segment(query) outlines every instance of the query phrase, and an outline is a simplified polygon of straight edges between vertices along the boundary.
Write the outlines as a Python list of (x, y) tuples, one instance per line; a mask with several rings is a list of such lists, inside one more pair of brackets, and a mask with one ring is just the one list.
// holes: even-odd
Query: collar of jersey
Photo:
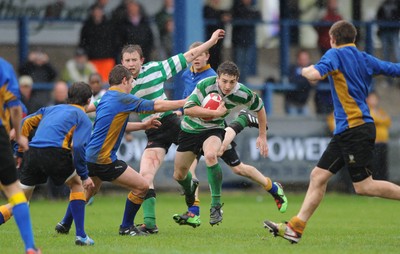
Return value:
[(109, 88), (109, 90), (114, 91), (116, 91), (124, 93), (125, 92), (121, 89), (115, 86), (113, 86)]
[(337, 47), (338, 48), (347, 47), (350, 46), (355, 47), (357, 46), (353, 43), (347, 43), (349, 44), (344, 44)]
[(201, 68), (200, 70), (196, 71), (195, 70), (193, 66), (193, 64), (190, 68), (191, 72), (194, 73), (200, 73), (206, 70), (211, 68), (210, 64), (207, 64), (207, 65)]
[(85, 107), (83, 107), (80, 105), (74, 104), (70, 104), (70, 105), (80, 109), (84, 112), (86, 112), (84, 108)]

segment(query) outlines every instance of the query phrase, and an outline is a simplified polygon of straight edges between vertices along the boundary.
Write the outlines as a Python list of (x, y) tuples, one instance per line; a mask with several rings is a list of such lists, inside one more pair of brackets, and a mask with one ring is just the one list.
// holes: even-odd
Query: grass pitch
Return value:
[[(210, 198), (205, 191), (201, 197), (201, 213), (202, 225), (195, 229), (188, 226), (178, 226), (172, 219), (172, 214), (185, 212), (184, 197), (176, 193), (157, 193), (157, 224), (160, 230), (159, 234), (142, 237), (118, 236), (118, 229), (121, 222), (126, 193), (97, 196), (93, 205), (86, 208), (86, 232), (95, 240), (95, 246), (74, 246), (75, 230), (73, 226), (69, 235), (57, 235), (54, 230), (55, 225), (62, 218), (68, 201), (35, 200), (31, 202), (31, 213), (36, 242), (44, 253), (93, 253), (97, 254), (106, 253), (177, 253), (277, 253), (281, 254), (302, 253), (399, 253), (400, 225), (398, 218), (400, 207), (400, 202), (350, 195), (328, 194), (315, 214), (309, 222), (302, 240), (296, 246), (281, 238), (274, 238), (263, 226), (263, 220), (267, 218), (276, 221), (285, 221), (297, 213), (305, 194), (286, 193), (289, 199), (288, 211), (284, 214), (279, 213), (271, 197), (265, 192), (225, 192), (223, 193), (224, 217), (222, 224), (213, 227), (209, 225), (209, 210)], [(0, 226), (0, 254), (23, 253), (22, 243), (14, 220)], [(134, 223), (141, 223), (143, 220), (141, 210)]]

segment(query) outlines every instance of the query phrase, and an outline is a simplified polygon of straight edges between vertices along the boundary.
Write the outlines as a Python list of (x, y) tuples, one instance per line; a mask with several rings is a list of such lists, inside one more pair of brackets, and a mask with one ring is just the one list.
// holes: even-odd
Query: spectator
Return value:
[(163, 59), (167, 58), (171, 55), (173, 54), (173, 40), (174, 26), (175, 26), (173, 17), (172, 16), (168, 18), (167, 19), (164, 24), (165, 28), (165, 32), (163, 34), (160, 39), (160, 43), (161, 42), (159, 46), (160, 52), (158, 56), (158, 59)]
[(46, 5), (45, 12), (45, 17), (48, 18), (61, 18), (62, 14), (65, 4), (65, 0), (58, 0), (53, 3)]
[[(317, 42), (321, 55), (325, 54), (325, 52), (331, 48), (330, 42), (329, 31), (331, 25), (335, 22), (343, 19), (341, 15), (338, 12), (338, 7), (337, 0), (327, 0), (326, 8), (322, 10), (321, 15), (319, 21), (327, 23), (319, 26), (315, 26), (318, 36), (318, 42)], [(314, 100), (316, 109), (316, 113), (322, 115), (327, 115), (333, 111), (333, 105), (331, 93), (330, 89), (316, 89)]]
[[(104, 88), (100, 74), (96, 73), (94, 73), (90, 75), (89, 80), (89, 84), (91, 88), (92, 92), (91, 103), (93, 103), (102, 97), (106, 91)], [(96, 112), (89, 112), (91, 113), (87, 113), (87, 114), (92, 122), (93, 123), (94, 123)]]
[(84, 22), (80, 34), (80, 39), (79, 46), (86, 51), (89, 61), (94, 65), (101, 77), (103, 82), (108, 80), (108, 75), (115, 64), (113, 41), (114, 32), (113, 31), (112, 23), (105, 15), (102, 5), (98, 4), (91, 7), (89, 17)]
[(27, 75), (24, 75), (19, 78), (19, 89), (21, 96), (21, 100), (22, 102), (25, 106), (27, 110), (27, 114), (30, 114), (34, 112), (32, 109), (34, 107), (33, 103), (31, 99), (32, 95), (32, 91), (33, 81), (31, 77)]
[(297, 53), (296, 58), (296, 63), (291, 66), (289, 72), (289, 82), (295, 86), (292, 91), (288, 91), (285, 95), (285, 109), (287, 114), (292, 115), (309, 115), (309, 110), (307, 104), (307, 102), (311, 88), (311, 85), (309, 81), (301, 75), (302, 68), (309, 66), (311, 63), (310, 59), (310, 55), (308, 51), (304, 49), (300, 49)]
[(71, 84), (75, 82), (83, 82), (88, 83), (89, 77), (89, 75), (97, 71), (94, 65), (88, 61), (88, 58), (86, 53), (84, 49), (80, 48), (77, 48), (74, 57), (66, 62), (65, 67), (62, 73), (62, 80), (66, 82)]
[(28, 59), (19, 69), (19, 75), (28, 75), (32, 77), (34, 83), (50, 83), (54, 81), (57, 76), (57, 71), (50, 62), (48, 54), (40, 49), (35, 49), (28, 54)]
[(247, 22), (244, 24), (234, 24), (232, 27), (232, 34), (233, 60), (238, 66), (239, 70), (241, 71), (240, 75), (240, 79), (241, 83), (245, 83), (248, 76), (256, 74), (257, 65), (256, 61), (256, 25), (247, 23), (248, 22), (255, 22), (261, 20), (261, 15), (260, 11), (255, 9), (252, 4), (252, 0), (235, 0), (232, 10), (232, 20), (240, 22)]
[[(126, 15), (123, 20), (114, 25), (117, 33), (115, 37), (116, 42), (115, 43), (117, 52), (120, 52), (123, 46), (129, 44), (139, 44), (142, 48), (145, 61), (151, 60), (150, 56), (153, 49), (154, 40), (152, 31), (147, 17), (142, 6), (134, 0), (125, 0), (126, 11)], [(120, 62), (120, 55), (119, 53), (115, 61)]]
[(174, 0), (164, 0), (164, 3), (160, 11), (156, 13), (155, 18), (155, 22), (156, 22), (160, 37), (161, 38), (166, 34), (170, 33), (169, 32), (165, 25), (172, 17), (173, 19), (174, 11)]
[[(53, 83), (58, 74), (57, 71), (50, 62), (49, 57), (45, 52), (39, 49), (35, 49), (28, 54), (28, 60), (24, 64), (19, 67), (19, 76), (26, 75), (31, 77), (34, 84), (33, 88), (34, 88), (31, 99), (33, 106), (29, 109), (33, 111), (31, 112), (35, 112), (40, 108), (47, 105), (49, 103), (51, 96), (52, 83)], [(35, 84), (39, 84), (43, 85), (38, 89), (35, 89)]]
[(373, 165), (373, 172), (372, 177), (376, 180), (388, 180), (388, 147), (389, 133), (389, 129), (391, 125), (391, 117), (387, 114), (385, 110), (379, 107), (379, 95), (375, 92), (371, 92), (367, 98), (367, 103), (369, 107), (371, 115), (374, 119), (376, 130), (376, 134)]
[(318, 36), (318, 40), (317, 44), (321, 53), (321, 55), (325, 54), (325, 52), (331, 48), (330, 42), (329, 31), (331, 25), (335, 22), (343, 19), (341, 15), (338, 12), (338, 7), (337, 0), (327, 0), (326, 7), (327, 8), (323, 9), (320, 15), (321, 15), (318, 21), (328, 23), (323, 25), (315, 26), (315, 28)]
[[(220, 9), (220, 0), (208, 0), (204, 6), (203, 13), (204, 19), (208, 20), (209, 24), (206, 24), (205, 33), (205, 38), (209, 38), (215, 30), (220, 29), (225, 29), (225, 24), (231, 21), (231, 16), (229, 12)], [(223, 40), (221, 40), (210, 49), (210, 57), (208, 62), (211, 66), (211, 68), (216, 69), (222, 61)]]
[(52, 93), (52, 99), (50, 104), (49, 105), (49, 106), (61, 104), (65, 104), (68, 97), (68, 85), (65, 81), (59, 80), (61, 81), (57, 81), (54, 85)]
[[(383, 60), (388, 61), (400, 62), (399, 36), (399, 29), (398, 25), (394, 26), (386, 23), (379, 25), (378, 31), (378, 35), (382, 43), (383, 55)], [(395, 0), (385, 0), (380, 6), (377, 13), (376, 19), (380, 22), (398, 22), (400, 19), (400, 3)], [(392, 55), (395, 59), (390, 59)]]

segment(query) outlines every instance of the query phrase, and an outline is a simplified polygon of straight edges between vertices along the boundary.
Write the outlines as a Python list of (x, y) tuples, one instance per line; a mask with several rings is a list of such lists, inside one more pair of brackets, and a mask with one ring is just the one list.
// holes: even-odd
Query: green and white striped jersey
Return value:
[(263, 102), (259, 96), (241, 83), (237, 83), (235, 87), (229, 95), (223, 95), (216, 81), (217, 77), (213, 77), (205, 78), (197, 84), (195, 89), (189, 97), (183, 109), (195, 106), (200, 106), (206, 96), (211, 93), (217, 93), (221, 95), (228, 111), (223, 117), (215, 118), (209, 121), (205, 121), (202, 119), (197, 117), (193, 117), (185, 115), (181, 123), (181, 129), (186, 132), (191, 133), (199, 133), (207, 129), (224, 128), (224, 119), (235, 107), (244, 106), (249, 110), (257, 112), (263, 108), (264, 106)]
[[(167, 80), (175, 75), (179, 72), (187, 67), (187, 63), (186, 59), (182, 53), (168, 58), (167, 60), (161, 61), (148, 62), (142, 66), (137, 78), (133, 80), (131, 94), (144, 99), (153, 100), (161, 99), (166, 100), (168, 99), (164, 91), (164, 84)], [(143, 121), (145, 121), (153, 115), (159, 115), (161, 118), (172, 113), (172, 111), (168, 111), (163, 113), (149, 114), (139, 114), (139, 118)], [(97, 100), (93, 102), (96, 108), (101, 100), (97, 98)]]
[[(144, 99), (151, 100), (156, 100), (161, 99), (166, 100), (168, 99), (164, 91), (164, 83), (170, 78), (175, 75), (179, 72), (187, 67), (187, 62), (183, 54), (178, 54), (167, 59), (167, 60), (155, 62), (151, 62), (147, 63), (142, 66), (138, 76), (134, 81), (133, 80), (131, 94)], [(149, 119), (153, 114), (139, 114), (139, 118), (143, 121)], [(163, 113), (157, 113), (161, 117), (168, 115), (172, 113), (172, 111), (168, 111)]]

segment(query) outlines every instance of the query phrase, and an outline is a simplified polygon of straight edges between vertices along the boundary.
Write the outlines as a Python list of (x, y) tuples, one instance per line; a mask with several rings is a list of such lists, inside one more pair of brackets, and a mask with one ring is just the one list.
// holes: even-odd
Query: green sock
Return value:
[(144, 223), (146, 226), (146, 227), (151, 229), (155, 227), (156, 225), (155, 206), (156, 202), (156, 198), (155, 197), (151, 197), (146, 199), (145, 199), (143, 203), (142, 204), (144, 219)]
[(188, 173), (185, 179), (183, 180), (178, 180), (178, 183), (183, 187), (184, 191), (184, 193), (191, 193), (192, 189), (192, 176), (191, 172), (188, 172)]
[(222, 170), (219, 164), (218, 163), (210, 167), (207, 167), (207, 175), (210, 188), (212, 201), (211, 202), (211, 206), (216, 206), (221, 204), (221, 200), (222, 182)]

